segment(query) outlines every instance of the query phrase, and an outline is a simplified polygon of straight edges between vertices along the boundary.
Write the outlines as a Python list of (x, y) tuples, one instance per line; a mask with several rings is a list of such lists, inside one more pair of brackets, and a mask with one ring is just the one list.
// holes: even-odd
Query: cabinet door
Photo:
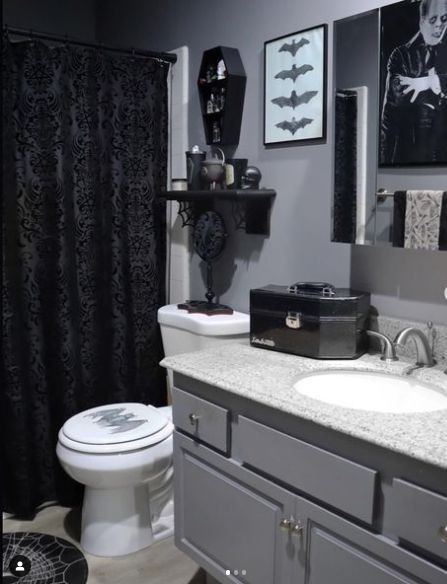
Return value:
[(401, 548), (391, 540), (367, 531), (301, 498), (297, 498), (295, 513), (302, 527), (294, 581), (297, 584), (440, 584), (447, 582), (447, 572), (441, 568), (430, 563)]
[(175, 522), (176, 544), (221, 582), (243, 582), (249, 584), (289, 584), (295, 551), (290, 547), (290, 534), (279, 527), (281, 520), (290, 516), (293, 509), (294, 497), (286, 491), (261, 478), (180, 434), (175, 433)]

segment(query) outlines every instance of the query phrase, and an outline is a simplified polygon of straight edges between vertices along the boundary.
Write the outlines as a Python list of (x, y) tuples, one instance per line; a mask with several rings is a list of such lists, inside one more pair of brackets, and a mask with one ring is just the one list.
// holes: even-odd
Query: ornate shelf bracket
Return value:
[(179, 201), (179, 205), (178, 214), (182, 221), (182, 227), (186, 227), (188, 226), (193, 227), (195, 223), (195, 217), (194, 206), (191, 202), (185, 201)]
[(158, 195), (166, 200), (176, 200), (180, 203), (178, 212), (182, 221), (182, 227), (195, 225), (196, 219), (203, 212), (213, 210), (217, 201), (231, 201), (231, 211), (236, 229), (244, 230), (248, 234), (269, 235), (270, 227), (270, 208), (277, 193), (272, 189), (261, 189), (257, 190), (247, 189), (228, 190), (180, 191), (163, 191)]

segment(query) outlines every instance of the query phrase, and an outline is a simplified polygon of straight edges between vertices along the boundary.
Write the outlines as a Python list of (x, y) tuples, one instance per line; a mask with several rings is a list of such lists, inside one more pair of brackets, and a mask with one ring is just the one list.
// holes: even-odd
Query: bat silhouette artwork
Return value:
[(300, 105), (308, 103), (311, 99), (317, 95), (318, 91), (307, 91), (299, 95), (298, 95), (294, 89), (289, 97), (282, 96), (272, 99), (271, 102), (277, 105), (281, 108), (286, 107), (291, 107), (294, 109)]
[(294, 58), (296, 54), (299, 49), (306, 45), (310, 43), (310, 41), (305, 38), (301, 38), (298, 42), (294, 38), (292, 42), (293, 43), (284, 43), (278, 51), (279, 52), (290, 52)]
[(297, 121), (294, 116), (291, 121), (285, 120), (275, 125), (283, 130), (289, 130), (293, 136), (299, 128), (303, 128), (312, 123), (314, 119), (306, 118), (304, 117)]
[(292, 79), (294, 83), (298, 77), (298, 76), (303, 75), (310, 71), (314, 69), (311, 65), (307, 64), (301, 65), (303, 66), (297, 67), (294, 63), (291, 69), (287, 70), (283, 70), (275, 75), (275, 79)]

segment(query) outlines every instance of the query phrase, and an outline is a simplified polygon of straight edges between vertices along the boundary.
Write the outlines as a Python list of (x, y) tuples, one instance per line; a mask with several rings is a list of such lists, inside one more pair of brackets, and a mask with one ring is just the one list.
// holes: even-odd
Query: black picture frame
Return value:
[[(411, 87), (403, 82), (405, 78), (427, 76), (426, 72), (421, 73), (420, 68), (433, 65), (437, 73), (447, 79), (447, 29), (436, 51), (436, 57), (431, 57), (427, 65), (427, 44), (421, 30), (421, 1), (412, 0), (403, 1), (380, 8), (380, 85), (379, 118), (379, 141), (378, 164), (379, 168), (401, 167), (447, 166), (447, 95), (437, 95), (428, 88), (417, 95), (412, 90), (403, 93)], [(419, 60), (418, 71), (408, 68), (408, 62), (417, 63)]]
[(320, 142), (326, 140), (327, 109), (327, 23), (316, 26), (264, 42), (264, 108), (263, 139), (264, 145), (307, 143)]

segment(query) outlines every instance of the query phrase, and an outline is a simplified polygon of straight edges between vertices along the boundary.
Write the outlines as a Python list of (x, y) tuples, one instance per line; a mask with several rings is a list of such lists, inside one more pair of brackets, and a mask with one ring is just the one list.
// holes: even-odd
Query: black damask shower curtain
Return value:
[(69, 45), (54, 47), (35, 41), (15, 43), (5, 40), (3, 50), (3, 372), (2, 404), (3, 456), (3, 510), (25, 516), (30, 514), (45, 500), (70, 504), (80, 501), (80, 490), (60, 469), (55, 453), (58, 431), (67, 418), (86, 408), (111, 402), (136, 401), (163, 406), (165, 397), (165, 375), (158, 365), (163, 353), (155, 313), (164, 302), (165, 256), (165, 210), (155, 194), (165, 185), (167, 160), (167, 65), (153, 59), (119, 56), (98, 50), (75, 48)]

